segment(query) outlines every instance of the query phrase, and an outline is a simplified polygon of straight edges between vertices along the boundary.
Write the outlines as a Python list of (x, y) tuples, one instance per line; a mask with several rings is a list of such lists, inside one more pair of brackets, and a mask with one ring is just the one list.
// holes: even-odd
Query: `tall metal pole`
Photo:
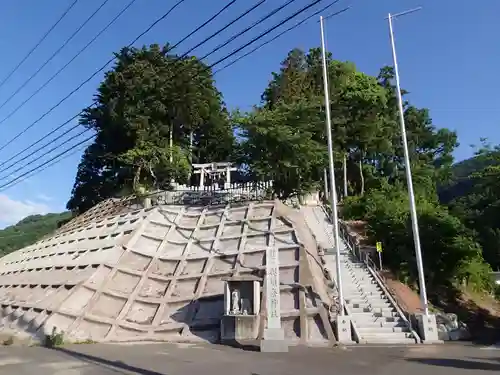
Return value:
[(324, 189), (325, 201), (329, 202), (328, 201), (328, 173), (326, 167), (324, 170)]
[(348, 192), (347, 173), (347, 158), (346, 154), (344, 154), (343, 159), (343, 175), (344, 193), (344, 198), (348, 196)]
[[(172, 170), (173, 158), (173, 124), (170, 124), (169, 141), (170, 154), (169, 157), (170, 167)], [(170, 179), (171, 185), (173, 185), (175, 181), (173, 177), (174, 176), (171, 176), (171, 181)]]
[(417, 8), (394, 15), (388, 14), (388, 18), (391, 44), (396, 84), (396, 90), (398, 101), (399, 116), (404, 154), (405, 167), (408, 190), (412, 227), (419, 279), (420, 293), (422, 307), (426, 316), (429, 314), (424, 271), (423, 270), (423, 265), (417, 215), (410, 163), (405, 124), (402, 98), (400, 86), (400, 82), (394, 36), (392, 21), (394, 17), (413, 12), (421, 8)]
[(336, 252), (336, 260), (337, 282), (339, 297), (339, 305), (340, 315), (344, 315), (344, 302), (342, 288), (342, 283), (340, 261), (340, 244), (338, 220), (337, 202), (335, 176), (334, 165), (332, 140), (331, 121), (330, 105), (328, 83), (328, 74), (326, 56), (325, 39), (324, 32), (323, 17), (320, 16), (321, 39), (323, 72), (326, 119), (326, 128), (328, 148), (329, 160), (330, 191), (331, 195), (332, 221), (334, 233), (334, 244)]

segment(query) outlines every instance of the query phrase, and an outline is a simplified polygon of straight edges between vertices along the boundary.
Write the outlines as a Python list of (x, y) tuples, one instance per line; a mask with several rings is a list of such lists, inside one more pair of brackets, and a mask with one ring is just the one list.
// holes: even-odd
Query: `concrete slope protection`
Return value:
[[(70, 341), (91, 340), (95, 341), (186, 340), (216, 342), (219, 338), (220, 320), (224, 311), (224, 277), (251, 274), (265, 275), (265, 254), (268, 247), (278, 248), (280, 268), (281, 321), (289, 344), (330, 345), (334, 338), (328, 313), (333, 302), (315, 240), (300, 212), (277, 201), (251, 202), (210, 206), (159, 205), (147, 209), (128, 206), (124, 200), (107, 200), (63, 226), (54, 235), (0, 259), (0, 333), (25, 335), (41, 339), (53, 332), (64, 332), (64, 339)], [(258, 318), (262, 329), (265, 324), (265, 302)]]

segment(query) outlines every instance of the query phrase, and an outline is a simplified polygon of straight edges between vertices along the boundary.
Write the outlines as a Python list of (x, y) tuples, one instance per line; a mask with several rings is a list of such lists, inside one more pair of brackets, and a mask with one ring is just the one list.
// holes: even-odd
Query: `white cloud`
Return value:
[(53, 198), (44, 194), (41, 193), (37, 195), (37, 199), (41, 201), (48, 202), (52, 201), (53, 199)]
[(50, 207), (43, 203), (39, 203), (26, 200), (25, 201), (19, 200), (15, 200), (10, 198), (4, 194), (0, 194), (0, 223), (7, 225), (14, 224), (27, 216), (37, 214), (45, 214), (50, 212)]

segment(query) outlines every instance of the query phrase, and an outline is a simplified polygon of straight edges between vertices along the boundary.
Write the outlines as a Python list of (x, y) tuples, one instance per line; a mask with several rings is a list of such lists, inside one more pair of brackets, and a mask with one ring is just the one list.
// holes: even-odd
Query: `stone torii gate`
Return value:
[(205, 176), (220, 176), (225, 172), (225, 181), (224, 188), (229, 188), (231, 183), (231, 171), (237, 171), (237, 168), (232, 166), (231, 162), (213, 162), (215, 163), (193, 164), (194, 174), (200, 174), (199, 188), (203, 188), (205, 181)]

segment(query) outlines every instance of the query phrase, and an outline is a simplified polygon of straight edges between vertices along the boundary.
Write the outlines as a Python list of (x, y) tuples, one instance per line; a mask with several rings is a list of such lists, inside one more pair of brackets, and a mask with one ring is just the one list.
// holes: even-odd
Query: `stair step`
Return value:
[(369, 298), (367, 299), (373, 298), (386, 299), (385, 296), (380, 294), (381, 293), (367, 292), (360, 292), (362, 291), (354, 292), (348, 292), (344, 291), (344, 295), (346, 299), (362, 299)]
[(373, 318), (374, 320), (378, 318), (400, 318), (398, 314), (395, 310), (391, 311), (378, 311), (374, 312), (372, 311), (368, 313), (364, 311), (352, 311), (355, 309), (350, 309), (352, 314), (355, 321), (358, 314), (362, 316), (367, 314)]
[[(386, 315), (388, 314), (393, 313), (397, 314), (394, 316), (398, 316), (396, 310), (392, 307), (383, 307), (383, 308), (375, 306), (376, 307), (371, 307), (367, 305), (355, 307), (356, 306), (347, 305), (349, 309), (350, 309), (352, 313), (369, 313), (373, 315), (374, 317), (378, 317), (392, 316), (394, 315)], [(384, 314), (380, 316), (379, 316), (380, 314)]]
[(388, 306), (392, 307), (392, 304), (387, 300), (375, 297), (371, 297), (373, 298), (344, 298), (348, 304), (357, 305), (368, 305), (382, 307), (386, 307)]
[(415, 344), (416, 340), (412, 337), (408, 337), (401, 333), (390, 333), (392, 334), (371, 335), (373, 334), (367, 335), (363, 335), (360, 340), (360, 343), (369, 344)]
[(358, 330), (359, 331), (361, 335), (367, 334), (371, 334), (396, 333), (408, 333), (411, 331), (406, 327), (392, 327), (388, 326), (380, 327), (375, 327), (357, 326)]
[(345, 300), (351, 303), (356, 304), (370, 303), (373, 304), (390, 304), (389, 300), (384, 298), (380, 296), (368, 296), (364, 298), (360, 296), (356, 296), (358, 297), (344, 297)]
[(360, 320), (362, 321), (355, 322), (358, 328), (376, 328), (393, 327), (397, 327), (408, 328), (406, 322), (402, 321), (398, 322), (376, 321)]
[(393, 317), (389, 316), (383, 317), (375, 316), (370, 311), (369, 313), (365, 312), (355, 312), (351, 311), (351, 316), (356, 325), (362, 325), (367, 324), (369, 325), (374, 324), (378, 324), (378, 325), (387, 323), (390, 324), (400, 324), (399, 317)]
[(377, 313), (381, 311), (386, 311), (391, 312), (396, 310), (390, 305), (378, 305), (365, 303), (363, 304), (353, 304), (347, 303), (347, 305), (351, 310), (355, 311), (366, 312)]

